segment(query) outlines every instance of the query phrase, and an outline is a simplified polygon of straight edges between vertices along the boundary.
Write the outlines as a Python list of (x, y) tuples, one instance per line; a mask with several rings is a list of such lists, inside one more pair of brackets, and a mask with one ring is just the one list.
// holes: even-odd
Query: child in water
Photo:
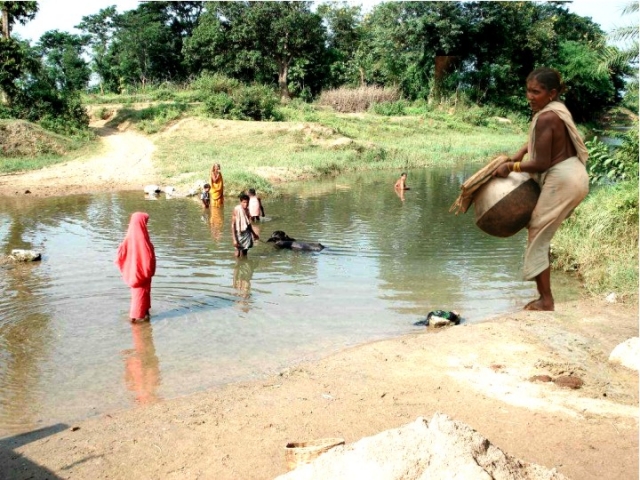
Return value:
[(249, 197), (249, 205), (248, 203), (249, 214), (252, 222), (256, 222), (260, 220), (260, 217), (264, 217), (265, 215), (264, 209), (261, 200), (261, 198), (256, 195), (256, 190), (252, 188), (248, 189)]
[(151, 281), (156, 269), (156, 260), (154, 247), (150, 240), (147, 228), (149, 214), (142, 212), (136, 212), (132, 214), (125, 238), (118, 248), (115, 262), (122, 274), (123, 280), (131, 289), (131, 302), (129, 315), (131, 322), (150, 320), (149, 312), (151, 305)]
[(201, 194), (201, 200), (204, 207), (205, 208), (209, 208), (211, 199), (210, 196), (210, 191), (211, 187), (208, 183), (203, 186), (203, 191)]

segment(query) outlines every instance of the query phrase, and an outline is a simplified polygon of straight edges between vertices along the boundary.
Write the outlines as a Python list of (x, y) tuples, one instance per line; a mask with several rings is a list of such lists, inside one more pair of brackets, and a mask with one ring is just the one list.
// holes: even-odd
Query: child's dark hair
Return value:
[(249, 196), (245, 193), (241, 193), (239, 196), (239, 200), (242, 201), (249, 201)]
[(565, 91), (565, 85), (562, 81), (560, 73), (556, 69), (545, 67), (541, 67), (532, 71), (528, 76), (526, 80), (528, 82), (535, 79), (538, 82), (548, 91), (555, 89), (559, 95)]
[(211, 188), (210, 184), (207, 183), (203, 185), (203, 189), (209, 189)]
[(248, 191), (249, 195), (254, 195), (256, 194), (256, 190), (254, 188), (250, 188)]
[(401, 176), (405, 176), (408, 174), (406, 172), (402, 172), (401, 175)]

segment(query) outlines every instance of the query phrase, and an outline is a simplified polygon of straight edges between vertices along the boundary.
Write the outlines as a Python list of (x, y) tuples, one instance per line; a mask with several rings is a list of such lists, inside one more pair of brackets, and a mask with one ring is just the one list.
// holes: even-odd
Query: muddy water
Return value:
[[(520, 307), (536, 293), (532, 284), (519, 280), (525, 239), (524, 232), (508, 239), (489, 238), (473, 225), (473, 212), (457, 217), (447, 213), (462, 180), (474, 172), (410, 171), (404, 201), (393, 190), (396, 173), (361, 174), (293, 186), (290, 193), (279, 199), (263, 199), (268, 219), (259, 226), (264, 240), (276, 229), (302, 240), (319, 241), (328, 247), (321, 253), (278, 251), (262, 241), (249, 251), (249, 259), (237, 261), (232, 254), (230, 231), (232, 200), (223, 208), (207, 213), (192, 199), (145, 199), (142, 193), (101, 194), (48, 199), (23, 197), (0, 199), (0, 253), (9, 253), (12, 248), (31, 248), (43, 251), (43, 261), (35, 264), (0, 266), (0, 436), (89, 417), (112, 410), (183, 395), (234, 380), (257, 378), (297, 362), (318, 357), (348, 346), (418, 330), (413, 324), (433, 309), (456, 309), (470, 323)], [(156, 250), (158, 267), (152, 290), (151, 324), (131, 325), (127, 319), (129, 293), (112, 261), (125, 231), (131, 212), (145, 211), (150, 214), (149, 231)], [(558, 301), (574, 297), (578, 288), (575, 281), (555, 275), (554, 279)]]

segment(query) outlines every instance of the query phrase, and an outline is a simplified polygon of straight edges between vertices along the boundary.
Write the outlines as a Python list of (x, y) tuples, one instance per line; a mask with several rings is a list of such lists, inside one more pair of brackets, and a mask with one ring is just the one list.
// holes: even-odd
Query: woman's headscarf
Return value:
[(147, 228), (149, 214), (142, 212), (136, 212), (132, 214), (125, 238), (118, 248), (117, 255), (115, 262), (122, 274), (124, 281), (131, 287), (135, 288), (147, 284), (155, 273), (156, 265), (155, 253), (153, 245), (150, 240)]

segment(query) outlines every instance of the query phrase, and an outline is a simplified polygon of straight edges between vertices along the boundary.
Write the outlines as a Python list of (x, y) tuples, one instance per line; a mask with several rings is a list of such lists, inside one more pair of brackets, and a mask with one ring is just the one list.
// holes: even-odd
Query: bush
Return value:
[(637, 296), (638, 290), (638, 181), (627, 181), (620, 184), (600, 187), (590, 194), (587, 198), (564, 223), (554, 238), (552, 248), (554, 267), (569, 271), (577, 271), (583, 278), (587, 292), (598, 294), (606, 294), (614, 291), (623, 295)]
[(279, 103), (278, 99), (271, 89), (264, 86), (254, 85), (238, 89), (234, 93), (234, 113), (237, 119), (250, 119), (259, 121), (266, 120), (273, 120), (276, 116), (276, 107)]
[(162, 101), (175, 100), (175, 93), (167, 88), (164, 88), (151, 92), (149, 96), (153, 101)]
[[(637, 131), (636, 129), (635, 157), (631, 157), (634, 148), (632, 138), (621, 146), (616, 153), (612, 153), (609, 147), (596, 137), (585, 142), (585, 144), (589, 152), (589, 159), (587, 163), (587, 167), (591, 184), (615, 183), (621, 181), (637, 177), (638, 173), (638, 162)], [(623, 146), (627, 143), (627, 147)]]
[(267, 87), (258, 85), (246, 86), (241, 85), (230, 93), (224, 92), (215, 92), (208, 95), (204, 100), (206, 113), (216, 118), (221, 118), (241, 120), (254, 120), (258, 121), (275, 120), (280, 120), (281, 114), (276, 110), (279, 104), (279, 100), (271, 89)]
[(237, 80), (218, 74), (212, 74), (203, 74), (191, 83), (191, 88), (202, 91), (203, 97), (209, 97), (211, 94), (224, 93), (232, 95), (235, 90), (241, 87), (241, 83)]
[(379, 115), (388, 116), (402, 116), (406, 114), (405, 110), (406, 106), (406, 102), (399, 100), (395, 102), (389, 102), (375, 103), (371, 105), (370, 110)]
[(109, 126), (116, 126), (126, 121), (130, 121), (140, 129), (146, 133), (151, 134), (158, 132), (168, 123), (181, 117), (184, 112), (188, 110), (189, 106), (183, 103), (175, 102), (155, 105), (139, 110), (124, 108), (120, 109), (115, 117), (110, 120), (107, 124)]
[(625, 171), (628, 175), (629, 178), (638, 178), (638, 171), (640, 154), (639, 145), (639, 125), (637, 119), (630, 127), (628, 131), (620, 136), (622, 140), (622, 145), (615, 151), (615, 156), (624, 167)]
[(224, 92), (220, 92), (211, 95), (205, 99), (205, 111), (211, 116), (219, 118), (228, 118), (234, 107), (234, 102), (232, 97), (228, 94)]

